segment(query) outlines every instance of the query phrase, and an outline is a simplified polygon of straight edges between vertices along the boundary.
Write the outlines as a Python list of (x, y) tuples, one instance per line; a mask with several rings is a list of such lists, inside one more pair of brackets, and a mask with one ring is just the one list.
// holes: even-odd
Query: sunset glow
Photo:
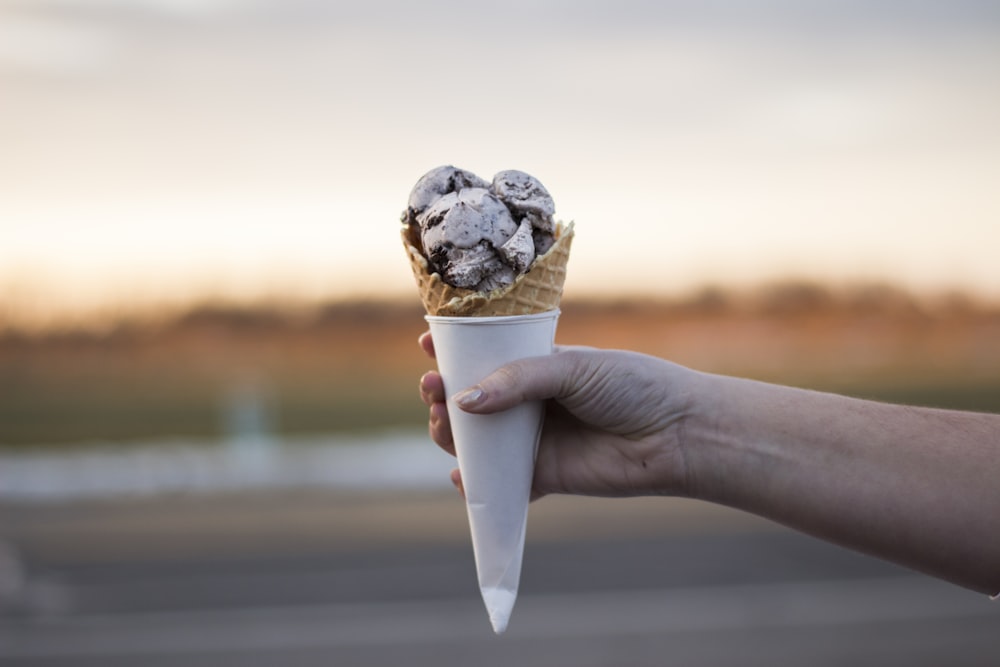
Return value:
[(513, 167), (537, 175), (555, 197), (558, 217), (578, 225), (567, 294), (669, 294), (707, 284), (748, 284), (791, 276), (827, 282), (887, 281), (922, 290), (961, 289), (1000, 299), (1000, 86), (1000, 13), (979, 2), (956, 2), (936, 10), (907, 3), (778, 2), (662, 3), (512, 3), (505, 17), (475, 6), (459, 16), (450, 2), (419, 3), (193, 2), (102, 0), (0, 1), (0, 318), (46, 320), (207, 298), (316, 300), (346, 296), (409, 296), (414, 288), (398, 239), (398, 219), (413, 181), (433, 166), (450, 162), (488, 177)]

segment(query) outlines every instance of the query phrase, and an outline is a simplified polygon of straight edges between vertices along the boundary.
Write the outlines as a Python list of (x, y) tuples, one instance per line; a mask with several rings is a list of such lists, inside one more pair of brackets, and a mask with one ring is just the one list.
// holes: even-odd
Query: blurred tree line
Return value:
[[(274, 402), (275, 426), (282, 434), (423, 427), (425, 412), (414, 391), (420, 374), (433, 365), (414, 345), (424, 328), (423, 312), (416, 300), (355, 300), (293, 307), (281, 304), (243, 305), (204, 303), (153, 318), (126, 315), (84, 326), (28, 330), (9, 325), (0, 330), (0, 445), (55, 444), (97, 440), (124, 441), (148, 438), (218, 437), (223, 434), (227, 401), (239, 387), (260, 386)], [(834, 287), (809, 282), (788, 281), (742, 290), (709, 286), (677, 297), (618, 299), (566, 299), (556, 342), (631, 349), (658, 355), (707, 371), (729, 373), (883, 399), (1000, 412), (1000, 306), (957, 292), (928, 296), (881, 284)]]

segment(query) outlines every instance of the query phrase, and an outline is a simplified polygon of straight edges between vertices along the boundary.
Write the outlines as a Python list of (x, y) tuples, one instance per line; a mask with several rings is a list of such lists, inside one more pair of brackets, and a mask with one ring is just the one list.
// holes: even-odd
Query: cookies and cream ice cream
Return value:
[(431, 269), (439, 273), (445, 283), (458, 288), (487, 292), (512, 285), (518, 276), (527, 272), (537, 256), (545, 254), (554, 242), (554, 202), (545, 187), (535, 178), (523, 172), (512, 170), (499, 172), (490, 183), (467, 171), (450, 166), (442, 166), (432, 170), (420, 178), (411, 192), (403, 221), (417, 232)]

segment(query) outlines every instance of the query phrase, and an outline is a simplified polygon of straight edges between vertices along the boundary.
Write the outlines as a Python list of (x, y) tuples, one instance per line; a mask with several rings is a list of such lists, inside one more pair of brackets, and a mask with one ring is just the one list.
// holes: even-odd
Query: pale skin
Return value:
[[(547, 400), (547, 410), (534, 477), (533, 495), (564, 494), (618, 497), (648, 495), (680, 496), (712, 502), (751, 512), (820, 538), (878, 557), (989, 595), (1000, 593), (1000, 415), (900, 406), (695, 371), (655, 357), (630, 352), (559, 346), (554, 355), (515, 361), (454, 396), (462, 409), (474, 413), (493, 413), (529, 400)], [(420, 394), (430, 411), (429, 434), (437, 444), (454, 455), (443, 382), (435, 370), (421, 377)], [(421, 348), (433, 358), (434, 349), (428, 333), (420, 337)], [(451, 479), (461, 491), (461, 477), (456, 469)]]

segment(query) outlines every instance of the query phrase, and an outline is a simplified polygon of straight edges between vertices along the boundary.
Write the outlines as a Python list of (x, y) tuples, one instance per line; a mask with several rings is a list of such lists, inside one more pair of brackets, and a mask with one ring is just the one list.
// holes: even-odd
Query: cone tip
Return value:
[(496, 634), (502, 634), (506, 631), (511, 613), (516, 599), (516, 591), (512, 591), (502, 588), (482, 588), (482, 593), (493, 629)]
[(496, 609), (490, 615), (490, 621), (495, 634), (500, 635), (506, 631), (509, 620), (509, 615), (499, 613)]

